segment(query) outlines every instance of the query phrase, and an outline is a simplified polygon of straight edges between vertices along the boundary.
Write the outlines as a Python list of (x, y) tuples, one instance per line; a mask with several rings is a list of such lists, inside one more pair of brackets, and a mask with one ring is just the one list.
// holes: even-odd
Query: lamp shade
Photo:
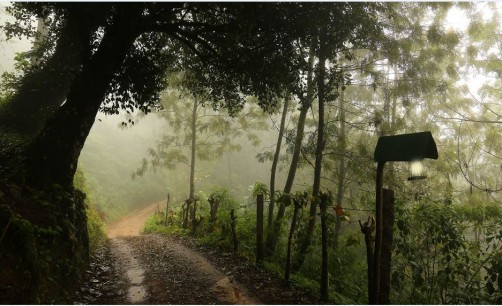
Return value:
[(374, 162), (400, 161), (415, 161), (425, 159), (423, 158), (437, 159), (438, 157), (437, 147), (430, 131), (424, 132), (379, 137), (374, 154)]

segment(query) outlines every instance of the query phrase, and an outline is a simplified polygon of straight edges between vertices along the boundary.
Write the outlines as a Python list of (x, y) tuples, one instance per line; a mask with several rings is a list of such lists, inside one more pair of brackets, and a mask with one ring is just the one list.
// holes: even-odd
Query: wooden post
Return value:
[(291, 223), (290, 231), (288, 236), (287, 255), (286, 259), (285, 276), (285, 280), (289, 281), (290, 276), (291, 264), (291, 253), (292, 241), (294, 232), (296, 225), (298, 213), (301, 204), (300, 203), (296, 198), (293, 199), (294, 207), (294, 211)]
[(387, 189), (383, 189), (383, 230), (381, 252), (380, 282), (380, 289), (378, 299), (378, 304), (390, 304), (389, 293), (390, 295), (391, 260), (392, 254), (393, 233), (394, 219), (394, 191)]
[(198, 224), (196, 216), (197, 208), (197, 204), (198, 198), (194, 198), (191, 213), (192, 230), (192, 234), (195, 235), (195, 234), (197, 227)]
[(170, 195), (168, 192), (167, 196), (166, 207), (165, 222), (165, 226), (167, 226), (168, 220), (169, 204), (170, 199)]
[(233, 239), (234, 254), (237, 254), (238, 248), (238, 243), (236, 231), (236, 218), (234, 209), (232, 209), (230, 213), (231, 221), (232, 241)]
[(209, 221), (210, 225), (210, 232), (212, 232), (214, 231), (214, 227), (217, 220), (217, 213), (219, 205), (219, 199), (216, 198), (214, 194), (212, 194), (208, 199), (208, 201), (210, 205), (210, 217)]
[(189, 215), (189, 213), (191, 209), (191, 203), (192, 199), (188, 199), (186, 200), (185, 201), (185, 207), (183, 210), (183, 228), (186, 229), (187, 229), (188, 225)]
[(256, 263), (259, 264), (263, 263), (264, 254), (263, 241), (263, 220), (264, 202), (264, 198), (262, 194), (258, 194), (257, 197), (257, 218), (256, 227), (257, 225), (256, 232)]
[(376, 183), (376, 211), (375, 215), (376, 223), (375, 243), (373, 261), (373, 274), (372, 272), (373, 279), (371, 283), (372, 287), (369, 293), (369, 304), (378, 304), (378, 299), (380, 288), (380, 270), (381, 256), (382, 234), (382, 223), (383, 225), (382, 214), (383, 212), (382, 207), (383, 193), (382, 195), (383, 183), (383, 173), (385, 162), (378, 162), (377, 166)]
[(375, 219), (372, 217), (368, 217), (368, 221), (363, 224), (359, 221), (360, 226), (361, 230), (364, 235), (365, 239), (366, 250), (367, 256), (367, 267), (368, 267), (367, 271), (368, 285), (367, 283), (368, 294), (369, 296), (373, 286), (373, 267), (374, 245), (375, 239), (374, 235), (375, 227)]

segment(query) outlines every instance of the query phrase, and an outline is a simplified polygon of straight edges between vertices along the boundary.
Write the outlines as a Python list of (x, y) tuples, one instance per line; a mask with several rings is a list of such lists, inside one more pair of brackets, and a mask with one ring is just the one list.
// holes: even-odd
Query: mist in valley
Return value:
[[(189, 165), (178, 163), (174, 169), (161, 168), (153, 169), (149, 166), (143, 175), (133, 178), (133, 174), (141, 165), (142, 159), (148, 157), (148, 150), (155, 147), (162, 136), (172, 130), (164, 119), (153, 112), (136, 120), (135, 124), (124, 127), (121, 123), (127, 121), (125, 114), (111, 116), (99, 115), (89, 135), (79, 160), (79, 168), (84, 174), (88, 187), (87, 193), (97, 207), (105, 216), (107, 222), (113, 222), (127, 214), (152, 203), (165, 200), (168, 193), (174, 205), (178, 205), (188, 198), (189, 180)], [(273, 149), (277, 135), (270, 120), (268, 130), (259, 132), (260, 144), (255, 146), (243, 135), (232, 140), (242, 148), (238, 151), (227, 152), (211, 161), (197, 160), (195, 175), (196, 192), (210, 193), (215, 188), (226, 188), (237, 199), (244, 203), (248, 201), (254, 182), (261, 182), (267, 184), (270, 178), (270, 161), (259, 162), (256, 157), (258, 153)], [(277, 179), (279, 186), (283, 184), (287, 169), (280, 168)], [(298, 184), (302, 183), (299, 179)]]

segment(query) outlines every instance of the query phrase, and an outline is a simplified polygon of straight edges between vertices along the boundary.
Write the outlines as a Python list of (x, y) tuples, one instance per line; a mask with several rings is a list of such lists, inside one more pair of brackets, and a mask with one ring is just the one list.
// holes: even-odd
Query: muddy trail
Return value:
[(268, 273), (259, 267), (227, 252), (208, 246), (199, 246), (191, 239), (154, 234), (141, 235), (140, 231), (145, 221), (157, 208), (156, 203), (128, 216), (108, 228), (109, 241), (94, 254), (85, 281), (75, 295), (74, 304), (314, 304), (319, 302), (310, 295), (298, 291), (279, 277)]

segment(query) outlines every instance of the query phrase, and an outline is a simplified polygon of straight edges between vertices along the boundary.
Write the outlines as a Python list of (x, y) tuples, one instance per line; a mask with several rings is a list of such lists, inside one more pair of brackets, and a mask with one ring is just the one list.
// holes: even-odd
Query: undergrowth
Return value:
[[(234, 209), (236, 217), (235, 222), (238, 244), (236, 255), (254, 263), (256, 259), (256, 204), (251, 201), (247, 203), (238, 203), (225, 188), (216, 188), (210, 194), (200, 193), (197, 214), (199, 224), (194, 234), (190, 225), (185, 230), (182, 226), (183, 222), (182, 217), (183, 213), (181, 205), (170, 210), (166, 224), (165, 211), (150, 216), (141, 231), (146, 234), (153, 233), (158, 233), (166, 235), (189, 236), (195, 239), (197, 243), (221, 248), (229, 252), (233, 252), (233, 245), (230, 210)], [(311, 274), (301, 271), (292, 276), (290, 281), (296, 287), (315, 296), (319, 294), (319, 284), (317, 278), (312, 278)], [(263, 266), (267, 271), (280, 277), (284, 276), (284, 262), (285, 252), (281, 251), (272, 258), (268, 258), (263, 262)], [(218, 216), (216, 224), (211, 224), (209, 216), (210, 207), (207, 200), (211, 195), (221, 201), (218, 210)], [(286, 243), (281, 240), (278, 245), (281, 249)], [(346, 302), (351, 299), (342, 299)]]
[[(406, 203), (402, 198), (396, 204), (396, 226), (394, 230), (394, 246), (392, 260), (391, 301), (396, 304), (410, 303), (427, 304), (441, 303), (441, 299), (448, 302), (458, 304), (500, 304), (502, 295), (498, 289), (502, 264), (502, 228), (500, 222), (501, 208), (491, 205), (477, 205), (475, 209), (468, 205), (446, 205), (428, 200), (421, 204)], [(201, 244), (219, 247), (231, 252), (234, 246), (231, 228), (232, 222), (230, 211), (235, 210), (235, 228), (238, 244), (236, 255), (247, 258), (251, 263), (256, 261), (256, 205), (252, 200), (248, 203), (238, 203), (226, 189), (218, 188), (209, 194), (199, 193), (195, 231), (189, 221), (187, 228), (183, 228), (183, 208), (178, 207), (169, 212), (166, 220), (164, 212), (151, 217), (145, 225), (144, 232), (192, 236)], [(330, 303), (345, 304), (367, 304), (367, 270), (365, 241), (356, 220), (367, 219), (367, 214), (347, 214), (347, 221), (343, 221), (336, 247), (333, 238), (336, 221), (334, 217), (328, 218), (329, 293)], [(307, 252), (305, 261), (300, 270), (290, 276), (290, 282), (305, 291), (318, 295), (321, 267), (320, 226), (317, 226), (311, 238), (311, 245)], [(283, 277), (285, 269), (287, 240), (291, 217), (291, 209), (286, 212), (274, 255), (265, 259), (263, 265), (270, 272)], [(297, 248), (296, 240), (300, 232), (305, 231), (309, 216), (307, 209), (301, 209), (296, 231), (293, 236), (293, 257)], [(209, 199), (220, 201), (216, 220), (211, 221)]]

